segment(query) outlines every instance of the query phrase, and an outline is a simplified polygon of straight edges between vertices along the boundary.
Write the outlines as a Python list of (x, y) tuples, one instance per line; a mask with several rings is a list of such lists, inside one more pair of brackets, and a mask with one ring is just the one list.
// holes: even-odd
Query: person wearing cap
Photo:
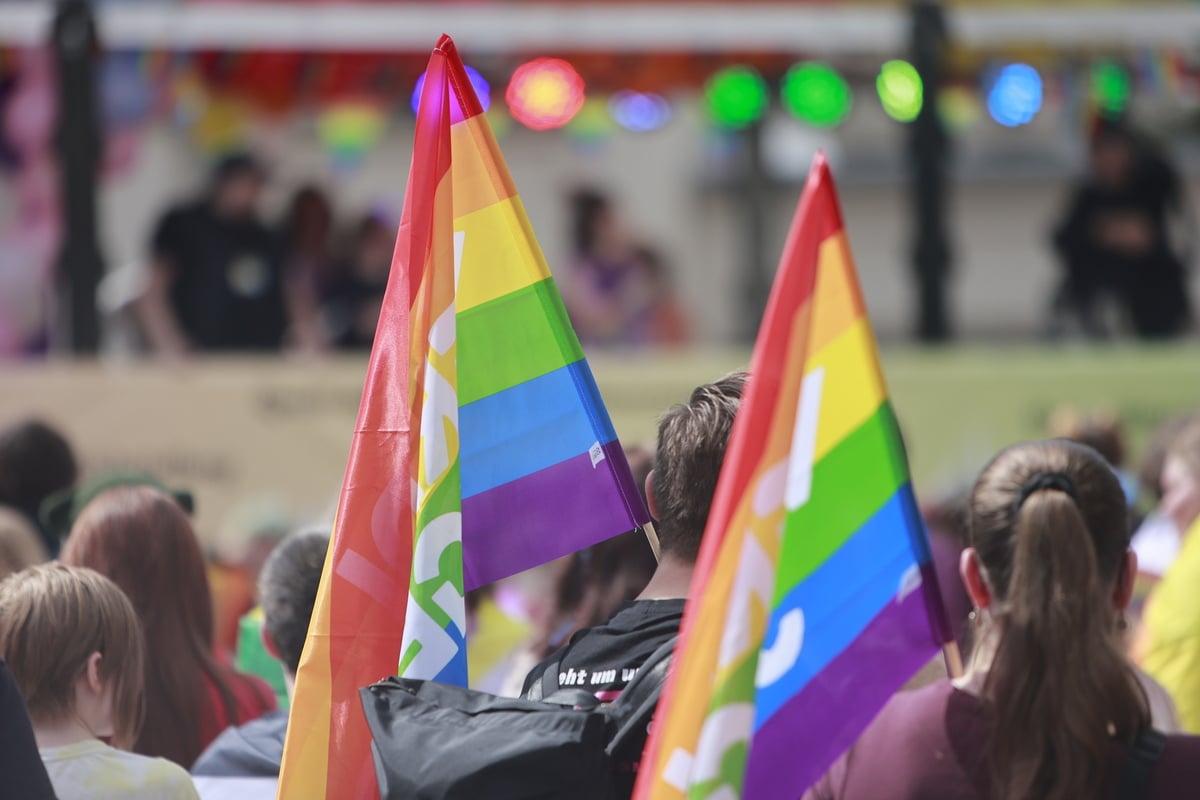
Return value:
[(137, 314), (152, 350), (161, 355), (180, 357), (192, 351), (274, 351), (280, 348), (288, 321), (278, 245), (270, 229), (258, 217), (258, 206), (264, 179), (264, 168), (247, 153), (234, 153), (217, 162), (207, 191), (199, 198), (169, 210), (158, 223), (151, 242), (152, 260), (148, 285), (137, 306)]

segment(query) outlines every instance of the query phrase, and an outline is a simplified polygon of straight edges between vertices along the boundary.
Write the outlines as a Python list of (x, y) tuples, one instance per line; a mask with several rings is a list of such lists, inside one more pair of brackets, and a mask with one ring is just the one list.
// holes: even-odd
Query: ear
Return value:
[(1126, 552), (1118, 574), (1114, 595), (1114, 606), (1119, 610), (1124, 610), (1129, 606), (1134, 592), (1138, 571), (1138, 558), (1135, 551), (1129, 548)]
[(89, 690), (98, 696), (103, 690), (104, 684), (104, 680), (101, 674), (101, 664), (104, 656), (99, 652), (95, 651), (89, 655), (82, 677), (83, 677)]
[(282, 660), (277, 646), (269, 634), (264, 624), (260, 629), (260, 637), (266, 651), (270, 656), (278, 661)]
[(648, 510), (652, 518), (656, 520), (659, 518), (658, 511), (654, 498), (653, 486), (654, 476), (654, 471), (653, 469), (648, 472), (644, 486)]
[(969, 547), (964, 549), (960, 557), (960, 574), (969, 597), (974, 606), (979, 609), (986, 609), (991, 605), (992, 599), (990, 590), (984, 577), (978, 557), (974, 548)]

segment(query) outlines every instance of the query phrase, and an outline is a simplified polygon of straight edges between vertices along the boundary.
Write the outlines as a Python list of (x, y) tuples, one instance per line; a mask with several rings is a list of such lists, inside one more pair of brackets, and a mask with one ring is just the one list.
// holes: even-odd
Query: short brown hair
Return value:
[(652, 485), (653, 500), (658, 514), (658, 530), (662, 551), (691, 562), (696, 559), (707, 520), (733, 422), (748, 378), (748, 372), (736, 371), (712, 383), (699, 386), (692, 393), (687, 403), (670, 408), (660, 419)]
[(32, 566), (0, 582), (0, 656), (6, 659), (24, 697), (30, 716), (36, 722), (61, 720), (73, 713), (74, 687), (93, 653), (101, 653), (100, 676), (113, 686), (113, 741), (118, 747), (131, 748), (140, 727), (143, 710), (143, 653), (141, 632), (132, 605), (116, 584), (93, 570), (57, 564)]
[(1200, 482), (1200, 415), (1194, 415), (1185, 423), (1181, 425), (1176, 436), (1167, 449), (1166, 454), (1167, 458), (1178, 459), (1184, 466), (1188, 473), (1195, 480)]

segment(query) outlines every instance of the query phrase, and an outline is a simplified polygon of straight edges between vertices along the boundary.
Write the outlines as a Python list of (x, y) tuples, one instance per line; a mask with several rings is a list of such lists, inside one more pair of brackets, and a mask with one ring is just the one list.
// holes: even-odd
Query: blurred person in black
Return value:
[(276, 239), (258, 217), (258, 205), (264, 181), (264, 170), (253, 157), (239, 152), (221, 159), (214, 169), (209, 189), (202, 197), (169, 210), (159, 222), (152, 238), (153, 261), (148, 286), (138, 305), (138, 315), (153, 350), (162, 355), (180, 356), (192, 351), (267, 351), (280, 349), (287, 322), (281, 261)]
[(380, 210), (364, 215), (354, 232), (348, 259), (327, 282), (322, 289), (322, 322), (330, 344), (335, 348), (346, 350), (369, 350), (372, 344), (388, 279), (396, 236), (395, 227), (387, 217), (386, 212)]
[(324, 190), (312, 183), (300, 187), (293, 193), (280, 227), (284, 290), (289, 321), (288, 343), (303, 352), (317, 352), (325, 349), (326, 343), (320, 320), (319, 307), (322, 290), (332, 279), (335, 269), (335, 258), (332, 245), (334, 222), (332, 203)]
[(1087, 335), (1097, 337), (1107, 334), (1099, 310), (1105, 299), (1116, 303), (1124, 312), (1138, 337), (1166, 339), (1184, 332), (1190, 320), (1184, 258), (1170, 239), (1169, 224), (1172, 215), (1181, 213), (1185, 207), (1182, 183), (1173, 165), (1120, 120), (1101, 119), (1093, 132), (1089, 157), (1089, 173), (1073, 193), (1066, 215), (1054, 234), (1054, 244), (1066, 270), (1054, 304), (1055, 312), (1075, 314)]

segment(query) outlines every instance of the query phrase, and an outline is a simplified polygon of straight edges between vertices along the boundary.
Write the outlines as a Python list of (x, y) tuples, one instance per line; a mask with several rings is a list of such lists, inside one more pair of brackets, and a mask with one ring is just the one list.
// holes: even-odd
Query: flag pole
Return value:
[(950, 679), (957, 679), (963, 676), (964, 670), (961, 652), (956, 640), (951, 640), (943, 645), (942, 651), (948, 675)]
[(652, 550), (657, 563), (661, 561), (661, 548), (659, 539), (652, 521), (648, 521), (641, 527)]

